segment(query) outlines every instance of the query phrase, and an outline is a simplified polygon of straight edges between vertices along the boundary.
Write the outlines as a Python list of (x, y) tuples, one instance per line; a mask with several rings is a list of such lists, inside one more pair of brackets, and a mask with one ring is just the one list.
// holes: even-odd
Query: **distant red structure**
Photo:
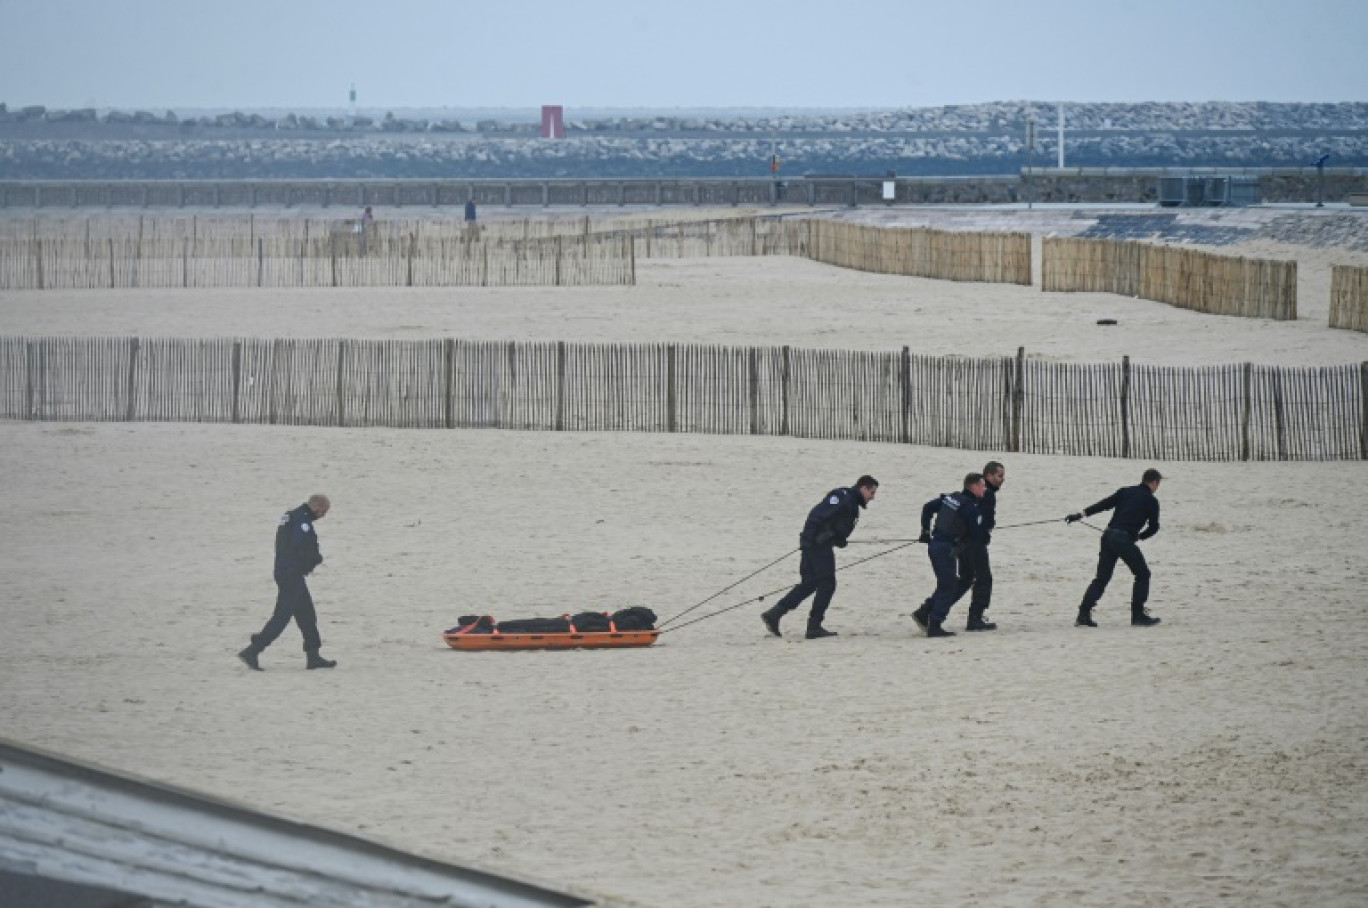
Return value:
[(541, 109), (541, 137), (559, 139), (564, 137), (563, 107), (559, 105), (544, 105)]

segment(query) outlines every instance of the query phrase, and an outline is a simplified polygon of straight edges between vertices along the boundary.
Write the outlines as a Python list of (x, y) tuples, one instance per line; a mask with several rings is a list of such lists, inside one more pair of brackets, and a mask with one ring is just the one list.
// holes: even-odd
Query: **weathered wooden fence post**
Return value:
[(1251, 453), (1251, 442), (1250, 438), (1252, 407), (1252, 377), (1253, 363), (1247, 362), (1243, 364), (1241, 384), (1242, 397), (1241, 440), (1241, 461), (1250, 461)]
[(454, 372), (454, 339), (446, 338), (443, 342), (442, 369), (443, 418), (445, 427), (449, 429), (454, 428), (454, 402), (453, 398)]
[(667, 348), (667, 431), (672, 433), (678, 431), (677, 414), (677, 346), (671, 343)]
[[(518, 378), (517, 365), (517, 341), (509, 341), (506, 346), (506, 350), (509, 379), (507, 383), (500, 383), (501, 394), (507, 401), (507, 408), (500, 401), (499, 412), (499, 427), (504, 428), (516, 427), (517, 423), (516, 415), (512, 412), (512, 408), (517, 399), (517, 382)], [(503, 418), (505, 410), (509, 410), (509, 418), (506, 423)]]
[(25, 419), (30, 420), (35, 419), (36, 393), (36, 383), (35, 377), (39, 359), (40, 359), (36, 341), (28, 341), (25, 345), (26, 358), (25, 381)]
[(905, 444), (911, 443), (911, 413), (912, 399), (910, 350), (909, 346), (903, 346), (899, 360), (900, 424), (900, 441)]
[(790, 434), (790, 415), (791, 355), (791, 347), (786, 345), (782, 349), (781, 384), (782, 399), (781, 414), (781, 427), (780, 434), (786, 436)]
[(1277, 460), (1286, 460), (1285, 418), (1283, 394), (1282, 367), (1272, 367), (1272, 378), (1276, 441)]
[(1130, 397), (1131, 365), (1129, 356), (1124, 354), (1122, 362), (1122, 377), (1120, 406), (1122, 438), (1122, 457), (1128, 459), (1131, 455), (1130, 422)]
[(565, 341), (558, 341), (556, 355), (556, 389), (554, 423), (554, 430), (559, 431), (565, 430), (565, 408), (567, 363), (566, 346)]
[(133, 421), (136, 414), (136, 373), (140, 343), (137, 337), (130, 338), (129, 351), (129, 360), (126, 381), (126, 398), (125, 421)]
[(345, 399), (344, 388), (346, 341), (339, 339), (338, 343), (335, 392), (337, 408), (336, 425), (341, 426), (345, 424), (345, 416), (344, 407)]
[(267, 418), (268, 424), (276, 425), (277, 417), (277, 376), (283, 356), (281, 352), (285, 344), (284, 339), (276, 339), (272, 344), (268, 374), (267, 391)]
[(1368, 362), (1362, 362), (1360, 368), (1360, 387), (1361, 409), (1360, 442), (1360, 451), (1361, 459), (1368, 460)]
[(748, 377), (748, 398), (750, 434), (755, 435), (760, 434), (760, 422), (759, 389), (760, 384), (759, 367), (759, 352), (757, 348), (749, 347), (747, 353)]
[(1018, 349), (1014, 371), (1015, 375), (1012, 399), (1012, 428), (1010, 441), (1010, 451), (1017, 453), (1022, 451), (1024, 401), (1024, 371), (1025, 355), (1024, 346)]
[(241, 422), (241, 407), (240, 403), (241, 391), (241, 377), (242, 343), (240, 339), (233, 342), (231, 361), (232, 400), (231, 409), (231, 420), (234, 424)]

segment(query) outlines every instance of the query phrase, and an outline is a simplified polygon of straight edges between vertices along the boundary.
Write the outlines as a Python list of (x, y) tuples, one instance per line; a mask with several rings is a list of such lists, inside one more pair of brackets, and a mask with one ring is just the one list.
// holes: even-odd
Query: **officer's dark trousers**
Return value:
[[(966, 552), (964, 558), (971, 561), (970, 580), (972, 587), (970, 610), (971, 614), (981, 616), (989, 607), (992, 593), (993, 581), (988, 544), (973, 546)], [(964, 571), (961, 567), (961, 579), (964, 575)]]
[(967, 545), (958, 557), (957, 566), (958, 573), (956, 590), (951, 602), (952, 606), (971, 590), (970, 617), (981, 616), (990, 605), (993, 581), (987, 545), (974, 544)]
[(1125, 563), (1134, 576), (1131, 605), (1132, 615), (1141, 612), (1148, 598), (1151, 575), (1142, 553), (1130, 534), (1122, 530), (1108, 529), (1102, 535), (1096, 576), (1085, 592), (1081, 608), (1090, 611), (1102, 597), (1112, 576), (1118, 559)]
[(774, 606), (773, 613), (780, 616), (794, 610), (810, 595), (816, 593), (809, 616), (808, 629), (820, 627), (836, 588), (834, 548), (829, 545), (802, 549), (800, 565), (800, 583), (795, 586)]
[(252, 637), (252, 643), (259, 650), (263, 650), (276, 640), (293, 618), (303, 636), (303, 647), (306, 652), (317, 650), (321, 646), (314, 604), (304, 576), (296, 572), (275, 572), (275, 580), (278, 587), (278, 596), (273, 614), (258, 634)]
[(936, 589), (928, 603), (931, 611), (930, 619), (932, 623), (941, 623), (946, 620), (952, 607), (972, 584), (972, 576), (962, 586), (960, 570), (962, 563), (957, 557), (954, 551), (954, 543), (948, 540), (939, 540), (934, 538), (928, 547), (928, 553), (937, 581)]

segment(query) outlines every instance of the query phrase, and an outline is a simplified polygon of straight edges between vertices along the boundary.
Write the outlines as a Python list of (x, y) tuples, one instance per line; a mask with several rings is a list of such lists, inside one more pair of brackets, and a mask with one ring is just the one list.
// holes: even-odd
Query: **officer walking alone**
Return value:
[(805, 636), (807, 640), (838, 635), (822, 626), (824, 617), (837, 586), (834, 547), (844, 547), (859, 520), (860, 512), (876, 495), (879, 484), (872, 476), (862, 475), (854, 487), (833, 489), (810, 511), (800, 535), (800, 583), (793, 587), (776, 605), (762, 614), (762, 620), (769, 633), (777, 637), (781, 635), (779, 624), (782, 617), (799, 606), (809, 596), (815, 594), (809, 616)]
[[(954, 637), (954, 632), (945, 630), (943, 624), (953, 606), (972, 585), (975, 558), (962, 557), (974, 547), (983, 548), (983, 534), (978, 504), (985, 494), (986, 485), (983, 473), (970, 473), (965, 476), (962, 492), (944, 494), (927, 502), (922, 509), (920, 541), (928, 543), (928, 553), (937, 582), (934, 593), (913, 614), (913, 619), (928, 637)], [(934, 529), (930, 526), (934, 515), (935, 521)]]
[(1163, 478), (1159, 471), (1151, 468), (1144, 471), (1141, 484), (1119, 489), (1111, 495), (1079, 512), (1066, 516), (1066, 523), (1073, 523), (1102, 511), (1113, 510), (1113, 514), (1101, 539), (1096, 575), (1086, 590), (1075, 622), (1075, 626), (1095, 628), (1092, 612), (1106, 589), (1118, 559), (1125, 563), (1134, 576), (1131, 604), (1131, 622), (1133, 626), (1147, 627), (1159, 624), (1161, 619), (1150, 615), (1145, 607), (1149, 592), (1151, 574), (1144, 557), (1136, 543), (1154, 536), (1160, 530), (1160, 508), (1156, 494)]
[(293, 618), (302, 633), (307, 669), (334, 668), (337, 662), (322, 657), (319, 652), (321, 645), (314, 605), (305, 577), (323, 562), (315, 524), (330, 511), (330, 499), (322, 493), (311, 495), (305, 503), (280, 517), (275, 539), (274, 579), (279, 590), (274, 612), (258, 634), (252, 635), (250, 645), (237, 654), (249, 668), (260, 671), (259, 656), (283, 631)]

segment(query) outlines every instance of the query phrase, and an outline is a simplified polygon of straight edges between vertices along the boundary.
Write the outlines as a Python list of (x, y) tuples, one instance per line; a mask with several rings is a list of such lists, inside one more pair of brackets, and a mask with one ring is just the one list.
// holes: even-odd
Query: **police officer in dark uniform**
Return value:
[(795, 586), (775, 605), (761, 616), (766, 629), (774, 636), (781, 636), (779, 622), (784, 615), (798, 607), (808, 596), (816, 594), (810, 611), (805, 636), (807, 640), (837, 635), (821, 625), (837, 586), (834, 547), (845, 547), (859, 519), (859, 512), (875, 497), (879, 484), (872, 476), (862, 475), (854, 487), (833, 489), (810, 511), (800, 535), (800, 583)]
[(321, 645), (314, 605), (305, 577), (324, 561), (319, 549), (315, 523), (327, 515), (330, 509), (330, 500), (325, 494), (314, 494), (302, 505), (281, 515), (276, 534), (275, 545), (274, 578), (278, 588), (277, 602), (273, 614), (259, 633), (252, 636), (250, 645), (238, 653), (239, 658), (252, 669), (261, 670), (258, 657), (282, 632), (293, 618), (302, 633), (307, 669), (334, 668), (337, 662), (322, 657), (319, 652)]
[[(982, 544), (967, 546), (960, 559), (973, 561), (968, 572), (972, 589), (966, 631), (989, 631), (997, 629), (996, 623), (986, 620), (985, 614), (990, 605), (993, 583), (989, 551), (992, 531), (996, 524), (996, 496), (1005, 480), (1005, 468), (1001, 462), (989, 461), (984, 468), (985, 491), (978, 503), (981, 520)], [(961, 581), (965, 572), (961, 570)]]
[[(913, 619), (928, 637), (954, 637), (954, 632), (945, 630), (943, 625), (952, 607), (972, 585), (973, 559), (961, 557), (973, 546), (983, 546), (983, 534), (978, 503), (985, 493), (986, 485), (983, 474), (971, 472), (965, 476), (962, 492), (944, 494), (927, 502), (922, 509), (920, 541), (928, 543), (928, 553), (937, 581), (935, 592), (913, 614)], [(933, 515), (935, 519), (934, 530), (931, 525)]]
[(1097, 627), (1091, 613), (1105, 591), (1118, 559), (1125, 563), (1134, 576), (1131, 606), (1131, 622), (1133, 626), (1147, 627), (1159, 624), (1161, 619), (1150, 615), (1144, 605), (1148, 598), (1151, 574), (1144, 557), (1136, 543), (1154, 536), (1160, 530), (1160, 508), (1156, 494), (1163, 478), (1159, 471), (1151, 468), (1143, 473), (1141, 485), (1121, 488), (1106, 498), (1064, 519), (1068, 524), (1107, 510), (1112, 510), (1113, 514), (1101, 539), (1096, 575), (1085, 592), (1075, 623), (1078, 627)]

